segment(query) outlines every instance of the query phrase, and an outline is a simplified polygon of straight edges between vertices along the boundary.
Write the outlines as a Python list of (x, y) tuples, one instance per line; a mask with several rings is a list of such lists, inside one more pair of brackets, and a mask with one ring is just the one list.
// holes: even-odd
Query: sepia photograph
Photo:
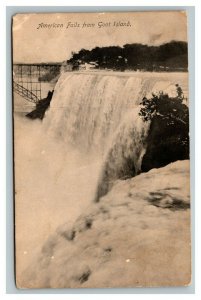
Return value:
[(15, 239), (15, 277), (17, 289), (57, 288), (101, 288), (182, 287), (191, 285), (191, 246), (189, 106), (193, 99), (189, 99), (188, 58), (188, 19), (186, 11), (176, 10), (152, 11), (84, 13), (24, 13), (14, 15), (12, 21), (12, 70), (14, 173)]

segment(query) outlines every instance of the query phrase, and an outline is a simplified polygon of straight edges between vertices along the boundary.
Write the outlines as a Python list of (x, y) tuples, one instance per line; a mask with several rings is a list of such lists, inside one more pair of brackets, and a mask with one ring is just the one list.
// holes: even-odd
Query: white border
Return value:
[[(0, 31), (3, 36), (1, 36), (1, 54), (3, 51), (3, 56), (1, 55), (0, 69), (1, 73), (1, 94), (0, 119), (0, 137), (1, 145), (0, 150), (1, 154), (0, 161), (0, 168), (1, 172), (0, 183), (0, 190), (3, 194), (0, 199), (0, 227), (1, 231), (0, 258), (0, 285), (1, 299), (13, 299), (24, 297), (23, 295), (19, 294), (6, 294), (5, 287), (6, 282), (5, 281), (6, 257), (5, 242), (6, 238), (5, 234), (6, 230), (5, 224), (6, 208), (6, 190), (5, 185), (6, 163), (5, 155), (6, 155), (5, 143), (6, 133), (5, 135), (6, 111), (6, 88), (5, 90), (6, 82), (6, 32), (5, 24), (6, 20), (6, 6), (73, 6), (85, 6), (94, 6), (94, 1), (79, 1), (75, 0), (71, 1), (59, 0), (55, 1), (51, 0), (19, 1), (5, 1), (1, 0), (0, 7)], [(130, 1), (124, 0), (108, 1), (102, 0), (104, 1), (96, 1), (96, 5), (101, 6), (181, 6), (195, 6), (196, 10), (196, 74), (196, 92), (195, 115), (195, 127), (198, 131), (195, 131), (196, 147), (196, 170), (196, 176), (195, 180), (196, 188), (196, 208), (195, 212), (196, 224), (196, 271), (195, 275), (196, 293), (195, 295), (163, 295), (162, 297), (184, 298), (188, 297), (198, 298), (201, 294), (201, 283), (199, 282), (201, 278), (201, 274), (200, 255), (201, 251), (199, 233), (200, 223), (200, 203), (201, 199), (199, 189), (200, 179), (198, 174), (201, 169), (200, 162), (200, 132), (201, 128), (199, 123), (201, 118), (200, 103), (201, 99), (200, 94), (201, 77), (199, 73), (201, 69), (200, 60), (201, 52), (200, 39), (201, 35), (200, 31), (201, 25), (201, 3), (195, 0), (183, 0), (182, 2), (177, 0), (157, 0), (159, 1), (143, 0)], [(63, 297), (71, 299), (80, 299), (80, 297), (85, 299), (100, 298), (104, 297), (110, 300), (112, 295), (105, 294), (103, 295), (82, 295), (78, 294), (74, 295), (66, 294), (30, 295), (24, 296), (30, 299), (37, 297), (45, 297), (56, 299), (59, 297)], [(150, 296), (159, 298), (162, 295), (123, 295), (114, 295), (115, 298), (127, 297), (125, 298), (138, 297), (144, 299)], [(2, 143), (4, 146), (2, 149)]]

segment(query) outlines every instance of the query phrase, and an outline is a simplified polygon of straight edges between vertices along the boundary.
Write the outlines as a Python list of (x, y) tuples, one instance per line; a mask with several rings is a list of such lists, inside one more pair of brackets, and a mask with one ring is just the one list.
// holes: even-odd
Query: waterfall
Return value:
[(170, 91), (174, 89), (173, 81), (166, 75), (166, 77), (148, 73), (147, 75), (136, 73), (117, 73), (109, 72), (101, 73), (97, 72), (89, 73), (73, 73), (63, 73), (56, 86), (50, 108), (47, 112), (44, 120), (44, 124), (48, 134), (52, 136), (56, 140), (62, 141), (66, 146), (70, 146), (80, 152), (89, 156), (93, 154), (102, 160), (95, 200), (107, 193), (115, 180), (119, 178), (126, 178), (134, 176), (140, 172), (142, 158), (146, 150), (146, 137), (148, 133), (149, 123), (142, 121), (138, 114), (139, 110), (139, 104), (143, 97), (160, 90), (166, 91)]
[(54, 133), (55, 137), (61, 138), (64, 141), (84, 150), (88, 151), (92, 149), (105, 150), (116, 129), (127, 112), (133, 110), (146, 93), (147, 89), (151, 89), (154, 85), (154, 81), (148, 83), (140, 78), (133, 77), (90, 74), (80, 74), (68, 73), (62, 75), (55, 89), (54, 96), (51, 105), (50, 110), (47, 114), (45, 122), (48, 123), (48, 131)]

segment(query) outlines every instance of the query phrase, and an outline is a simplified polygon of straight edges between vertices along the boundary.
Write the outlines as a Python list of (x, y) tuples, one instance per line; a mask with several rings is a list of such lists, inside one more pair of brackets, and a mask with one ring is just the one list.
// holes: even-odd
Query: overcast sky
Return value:
[[(186, 16), (184, 12), (140, 12), (136, 13), (91, 13), (87, 14), (83, 13), (41, 14), (19, 14), (13, 17), (13, 48), (14, 62), (22, 62), (26, 63), (33, 62), (59, 62), (70, 58), (72, 50), (76, 52), (82, 48), (91, 49), (97, 46), (104, 46), (117, 45), (122, 46), (127, 43), (141, 43), (151, 45), (158, 45), (172, 40), (187, 41)], [(113, 26), (115, 21), (117, 24), (119, 21), (130, 25), (120, 27)], [(82, 27), (83, 23), (94, 26), (92, 27)], [(54, 29), (53, 24), (64, 24)], [(99, 28), (97, 23), (108, 25), (103, 27)], [(76, 27), (66, 27), (69, 22)], [(44, 24), (48, 24), (50, 28), (46, 28)], [(77, 27), (78, 23), (81, 26)]]

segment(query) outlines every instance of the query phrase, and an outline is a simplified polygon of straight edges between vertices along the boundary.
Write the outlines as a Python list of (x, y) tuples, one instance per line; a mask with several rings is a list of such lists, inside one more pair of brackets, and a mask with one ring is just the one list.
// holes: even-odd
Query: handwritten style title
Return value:
[(97, 23), (89, 23), (85, 22), (81, 23), (77, 22), (72, 22), (70, 21), (65, 24), (63, 23), (40, 23), (37, 25), (37, 29), (68, 29), (77, 28), (81, 29), (88, 28), (98, 28), (117, 27), (130, 27), (132, 26), (130, 21), (121, 21), (105, 22), (101, 21)]

